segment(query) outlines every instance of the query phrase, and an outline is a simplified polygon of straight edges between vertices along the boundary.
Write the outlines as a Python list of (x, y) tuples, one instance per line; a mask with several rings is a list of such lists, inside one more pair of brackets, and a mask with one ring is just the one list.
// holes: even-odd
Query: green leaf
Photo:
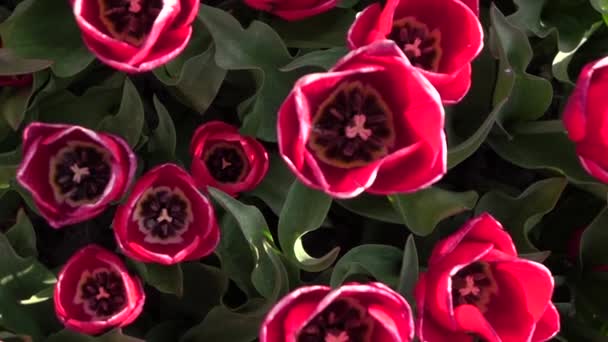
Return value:
[(418, 255), (413, 234), (411, 234), (407, 240), (404, 248), (401, 269), (399, 278), (399, 282), (397, 286), (397, 291), (411, 303), (415, 303), (414, 296), (414, 289), (418, 279), (419, 269)]
[(174, 295), (180, 297), (183, 295), (184, 288), (183, 285), (183, 273), (180, 264), (168, 265), (163, 265), (152, 263), (142, 263), (134, 261), (130, 261), (136, 265), (136, 268), (143, 279), (145, 283), (155, 288), (161, 292)]
[(278, 19), (274, 20), (271, 25), (285, 41), (287, 46), (297, 48), (310, 48), (314, 49), (325, 48), (340, 47), (346, 45), (346, 35), (355, 18), (356, 12), (351, 9), (344, 9), (338, 8), (331, 11), (310, 17), (306, 19), (294, 22), (290, 22)]
[(276, 116), (279, 108), (297, 78), (298, 74), (280, 72), (279, 68), (290, 63), (292, 59), (281, 39), (275, 31), (268, 25), (259, 21), (253, 21), (247, 29), (243, 29), (238, 21), (228, 13), (216, 8), (203, 5), (198, 15), (213, 37), (216, 46), (215, 59), (218, 66), (227, 70), (253, 70), (256, 78), (257, 90), (254, 96), (246, 101), (240, 106), (239, 110), (247, 113), (243, 123), (242, 131), (266, 141), (276, 141)]
[(528, 235), (535, 225), (539, 223), (545, 214), (549, 213), (555, 206), (568, 182), (563, 178), (550, 178), (535, 183), (529, 187), (517, 197), (512, 197), (500, 192), (492, 191), (485, 194), (480, 200), (475, 210), (475, 214), (478, 215), (484, 212), (488, 212), (496, 218), (510, 234), (517, 248), (520, 253), (534, 253), (539, 251), (530, 241)]
[(189, 326), (183, 322), (175, 321), (166, 321), (159, 324), (154, 327), (147, 332), (145, 338), (145, 342), (159, 342), (174, 341), (178, 341), (183, 332), (183, 331)]
[(330, 283), (332, 287), (337, 287), (353, 276), (357, 275), (370, 276), (380, 282), (384, 283), (393, 288), (398, 286), (403, 256), (403, 251), (391, 246), (382, 245), (367, 244), (355, 247), (338, 260), (332, 273)]
[(337, 47), (324, 50), (316, 50), (299, 57), (280, 69), (282, 71), (288, 72), (299, 68), (312, 66), (327, 70), (334, 66), (338, 60), (348, 53), (348, 49), (343, 47)]
[(143, 104), (137, 90), (129, 79), (125, 79), (121, 104), (117, 114), (113, 116), (107, 117), (100, 123), (99, 130), (116, 134), (124, 138), (131, 147), (135, 146), (139, 140), (141, 135), (144, 123), (144, 113)]
[(85, 46), (82, 41), (80, 31), (75, 21), (69, 2), (65, 1), (27, 0), (20, 3), (11, 16), (0, 27), (0, 33), (5, 47), (12, 49), (17, 55), (27, 58), (49, 60), (55, 63), (50, 67), (57, 76), (68, 77), (76, 74), (83, 70), (93, 61), (94, 57)]
[(493, 5), (490, 11), (492, 26), (491, 34), (499, 60), (499, 72), (494, 95), (494, 104), (498, 105), (505, 99), (509, 99), (500, 110), (497, 120), (502, 127), (515, 121), (529, 121), (537, 119), (543, 115), (551, 103), (553, 93), (551, 83), (547, 80), (527, 73), (526, 70), (533, 56), (531, 47), (525, 34), (516, 27), (509, 23), (499, 10)]
[(154, 72), (158, 79), (167, 85), (179, 95), (179, 98), (192, 107), (198, 112), (202, 114), (207, 110), (215, 98), (226, 75), (226, 70), (218, 66), (214, 58), (215, 52), (215, 48), (212, 46), (202, 53), (187, 60), (184, 64), (178, 76), (172, 77), (165, 71), (157, 68)]
[(277, 300), (282, 295), (288, 291), (289, 286), (289, 282), (286, 270), (273, 246), (272, 237), (268, 229), (268, 226), (261, 212), (254, 206), (246, 205), (217, 189), (209, 187), (208, 190), (213, 199), (219, 203), (222, 207), (232, 214), (238, 223), (246, 240), (248, 241), (254, 257), (254, 268), (251, 276), (253, 284), (258, 292), (263, 296), (272, 300)]
[(253, 300), (246, 304), (243, 308), (233, 311), (224, 306), (219, 306), (212, 309), (202, 322), (188, 331), (180, 341), (181, 342), (218, 341), (243, 342), (251, 342), (258, 336), (260, 327), (265, 317), (267, 311), (271, 303), (265, 303), (258, 300)]
[[(501, 136), (493, 136), (488, 139), (489, 144), (500, 157), (526, 169), (548, 169), (557, 172), (566, 176), (569, 181), (603, 199), (608, 191), (608, 186), (600, 183), (589, 175), (581, 166), (576, 153), (574, 144), (568, 138), (564, 131), (557, 132), (547, 132), (545, 133), (537, 132), (533, 134), (517, 133), (511, 139)], [(537, 123), (525, 124), (534, 127)], [(525, 130), (524, 126), (519, 130)]]
[(25, 117), (27, 106), (32, 93), (31, 87), (3, 87), (0, 91), (0, 114), (2, 117), (13, 131), (17, 131)]
[(591, 3), (594, 8), (599, 12), (603, 14), (608, 14), (608, 0), (590, 0)]
[(159, 122), (157, 127), (151, 134), (148, 143), (148, 151), (154, 153), (155, 157), (159, 157), (165, 160), (170, 160), (174, 159), (177, 140), (175, 126), (171, 117), (165, 106), (160, 102), (156, 96), (153, 96), (153, 103), (158, 115)]
[(398, 212), (386, 196), (381, 196), (366, 194), (364, 193), (354, 198), (346, 200), (337, 200), (336, 203), (337, 203), (350, 211), (359, 215), (379, 221), (397, 224), (403, 224), (402, 218)]
[(438, 223), (444, 219), (473, 208), (477, 202), (478, 196), (475, 191), (461, 192), (453, 192), (436, 187), (431, 187), (411, 194), (395, 195), (389, 196), (390, 201), (398, 212), (400, 213), (404, 223), (415, 235), (425, 236), (431, 234)]
[(319, 272), (331, 266), (336, 259), (340, 250), (339, 246), (334, 248), (321, 258), (315, 258), (311, 256), (304, 250), (301, 239), (306, 233), (313, 231), (321, 227), (329, 211), (332, 201), (331, 197), (320, 191), (310, 188), (296, 180), (290, 188), (288, 195), (279, 217), (278, 229), (278, 233), (280, 245), (286, 256), (300, 268), (310, 272)]
[(290, 188), (295, 178), (294, 174), (288, 169), (285, 163), (279, 155), (275, 153), (269, 153), (269, 169), (266, 175), (262, 181), (250, 194), (263, 200), (272, 210), (278, 216), (281, 211), (288, 194)]
[(13, 151), (4, 153), (0, 153), (0, 189), (8, 189), (10, 186), (10, 182), (15, 179), (16, 174), (16, 170), (19, 164), (21, 157), (21, 152), (20, 148)]
[(48, 68), (53, 62), (49, 60), (37, 59), (28, 59), (19, 57), (11, 50), (3, 48), (0, 48), (0, 76), (8, 76), (26, 74), (33, 73)]
[(215, 251), (221, 262), (223, 272), (228, 277), (233, 280), (238, 287), (249, 297), (254, 297), (257, 293), (250, 278), (254, 268), (254, 258), (249, 245), (242, 232), (236, 220), (232, 215), (228, 214), (222, 217), (220, 222), (221, 232), (221, 237), (220, 242)]
[(100, 336), (94, 337), (82, 334), (66, 329), (50, 336), (45, 342), (145, 342), (143, 340), (122, 334), (124, 333), (119, 329), (115, 329)]
[(36, 241), (36, 234), (31, 222), (23, 210), (19, 210), (17, 214), (16, 223), (6, 232), (6, 236), (16, 253), (20, 256), (25, 258), (37, 256)]
[(608, 255), (606, 245), (608, 242), (608, 221), (608, 208), (604, 208), (595, 218), (583, 232), (580, 243), (580, 257), (583, 264), (586, 269), (592, 270), (594, 266), (603, 266), (608, 264)]
[(565, 52), (571, 51), (576, 48), (588, 33), (593, 24), (601, 20), (601, 16), (590, 6), (588, 0), (514, 0), (519, 10), (508, 19), (518, 27), (524, 27), (528, 29), (538, 36), (543, 38), (552, 33), (556, 33), (558, 38), (558, 46), (560, 51)]

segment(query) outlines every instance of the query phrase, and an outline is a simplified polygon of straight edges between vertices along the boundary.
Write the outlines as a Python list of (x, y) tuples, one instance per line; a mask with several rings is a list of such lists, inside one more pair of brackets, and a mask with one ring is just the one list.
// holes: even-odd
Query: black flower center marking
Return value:
[(121, 311), (127, 303), (126, 298), (126, 291), (121, 276), (115, 271), (104, 268), (100, 268), (91, 272), (87, 271), (83, 272), (78, 285), (74, 303), (83, 305), (84, 311), (91, 316), (93, 320), (100, 320), (111, 316)]
[(111, 159), (109, 152), (93, 144), (80, 142), (70, 142), (67, 146), (59, 150), (57, 154), (50, 159), (50, 167), (49, 178), (56, 200), (61, 203), (65, 201), (72, 206), (77, 206), (96, 202), (105, 190), (110, 180), (112, 172)]
[(128, 43), (135, 46), (141, 45), (151, 30), (155, 21), (159, 14), (163, 6), (163, 0), (98, 0), (100, 11), (100, 19), (114, 38)]
[(224, 183), (234, 183), (242, 181), (247, 175), (249, 171), (249, 163), (241, 145), (222, 141), (220, 142), (211, 143), (209, 147), (204, 154), (203, 159), (211, 176), (219, 182)]
[(297, 333), (296, 342), (370, 342), (374, 325), (374, 321), (367, 311), (358, 300), (350, 298), (343, 298), (335, 301), (317, 315), (305, 326)]
[(151, 187), (143, 194), (137, 204), (133, 216), (133, 221), (138, 222), (139, 230), (146, 235), (144, 241), (161, 245), (180, 243), (183, 241), (182, 235), (186, 232), (188, 227), (193, 222), (193, 216), (190, 202), (179, 188), (171, 189), (165, 186)]
[(452, 282), (452, 298), (454, 307), (465, 304), (475, 305), (484, 314), (487, 310), (492, 296), (498, 292), (497, 284), (492, 274), (489, 264), (485, 262), (476, 262), (467, 266), (459, 271), (451, 278)]
[(395, 138), (392, 113), (378, 91), (369, 85), (363, 85), (360, 81), (342, 83), (320, 106), (313, 119), (308, 146), (320, 159), (328, 164), (342, 168), (349, 168), (363, 166), (388, 154), (389, 150), (393, 147)]
[(403, 51), (413, 65), (422, 69), (435, 72), (438, 70), (440, 61), (442, 55), (441, 42), (441, 32), (437, 28), (430, 32), (427, 25), (417, 20), (413, 17), (406, 17), (393, 22), (393, 28), (388, 38), (396, 42)]

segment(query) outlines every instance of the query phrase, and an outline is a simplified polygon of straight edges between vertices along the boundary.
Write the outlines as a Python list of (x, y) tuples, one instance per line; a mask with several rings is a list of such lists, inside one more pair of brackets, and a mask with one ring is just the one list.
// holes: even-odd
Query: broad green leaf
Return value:
[(165, 84), (171, 87), (181, 100), (193, 108), (199, 113), (204, 113), (209, 107), (215, 98), (226, 75), (226, 70), (218, 66), (214, 58), (215, 53), (215, 49), (212, 45), (210, 48), (200, 54), (189, 59), (184, 63), (180, 73), (174, 77), (169, 76), (166, 71), (158, 69), (154, 71), (155, 75)]
[(599, 12), (603, 14), (608, 14), (608, 1), (606, 0), (590, 0), (591, 3), (594, 8)]
[(337, 61), (348, 53), (347, 49), (343, 47), (337, 47), (324, 50), (316, 50), (301, 56), (295, 59), (287, 65), (279, 70), (288, 72), (299, 68), (312, 66), (321, 68), (327, 70), (334, 66)]
[(11, 180), (15, 180), (16, 170), (20, 162), (21, 156), (21, 152), (20, 148), (13, 151), (4, 153), (0, 153), (0, 189), (8, 189), (10, 185)]
[(532, 58), (532, 50), (525, 34), (516, 27), (509, 23), (499, 10), (493, 5), (490, 11), (492, 25), (492, 37), (499, 60), (499, 72), (494, 95), (494, 105), (496, 106), (508, 98), (498, 115), (497, 121), (502, 127), (513, 122), (535, 120), (542, 116), (550, 104), (553, 96), (551, 83), (545, 79), (527, 73), (526, 70)]
[(30, 257), (37, 257), (36, 240), (36, 234), (31, 222), (23, 210), (19, 210), (17, 214), (16, 223), (6, 231), (6, 236), (16, 253), (20, 256), (25, 258)]
[(529, 240), (529, 234), (536, 224), (540, 222), (544, 215), (548, 213), (553, 209), (560, 197), (568, 182), (563, 178), (549, 178), (533, 184), (524, 191), (518, 197), (513, 197), (497, 191), (492, 191), (487, 193), (480, 199), (478, 204), (475, 209), (475, 214), (478, 215), (487, 211), (496, 218), (510, 234), (517, 248), (520, 253), (534, 253), (539, 251)]
[(166, 321), (157, 325), (151, 329), (146, 333), (145, 340), (147, 342), (157, 342), (178, 341), (180, 337), (188, 326), (186, 323), (178, 321)]
[(306, 19), (294, 22), (290, 22), (278, 19), (274, 20), (271, 25), (285, 41), (287, 46), (297, 48), (314, 48), (312, 49), (339, 47), (346, 45), (346, 35), (348, 30), (354, 21), (356, 12), (351, 9), (342, 9), (338, 8)]
[(253, 70), (256, 79), (257, 90), (254, 96), (240, 105), (239, 111), (246, 112), (243, 124), (242, 131), (267, 141), (276, 141), (276, 116), (279, 108), (299, 74), (281, 72), (279, 68), (290, 63), (292, 58), (280, 37), (270, 26), (259, 21), (253, 21), (247, 29), (243, 29), (238, 21), (228, 13), (216, 8), (203, 5), (199, 13), (199, 17), (211, 34), (216, 45), (215, 60), (218, 66), (227, 70)]
[(569, 69), (570, 63), (578, 52), (595, 32), (602, 26), (602, 22), (597, 22), (593, 24), (589, 30), (585, 32), (578, 45), (573, 49), (567, 52), (563, 52), (559, 51), (556, 55), (553, 61), (552, 66), (552, 72), (554, 77), (562, 82), (568, 83), (574, 86), (574, 82), (570, 79)]
[(1, 119), (5, 120), (9, 127), (14, 131), (18, 130), (25, 116), (28, 103), (32, 93), (32, 88), (28, 86), (26, 87), (3, 87), (0, 91), (0, 111)]
[(183, 272), (180, 264), (168, 265), (164, 265), (152, 263), (143, 263), (132, 261), (130, 262), (137, 264), (136, 268), (143, 279), (145, 283), (155, 288), (161, 292), (174, 295), (180, 298), (183, 294), (184, 289), (183, 280)]
[(8, 49), (0, 48), (0, 76), (8, 76), (25, 74), (34, 73), (34, 72), (48, 68), (53, 62), (49, 60), (37, 59), (28, 59), (17, 56), (12, 50)]
[(320, 191), (310, 188), (296, 180), (290, 188), (287, 198), (279, 216), (278, 231), (279, 243), (286, 256), (300, 268), (310, 272), (319, 272), (331, 266), (336, 259), (340, 250), (339, 246), (333, 249), (321, 258), (315, 258), (311, 256), (304, 250), (301, 239), (307, 233), (315, 230), (321, 227), (329, 211), (332, 201), (331, 197)]
[(436, 187), (430, 187), (411, 194), (395, 195), (389, 196), (391, 203), (400, 214), (404, 223), (414, 234), (424, 236), (431, 234), (438, 223), (444, 219), (473, 208), (477, 202), (478, 196), (475, 191), (461, 192), (453, 192)]
[(333, 270), (331, 277), (330, 283), (332, 287), (337, 287), (343, 283), (351, 277), (356, 275), (369, 276), (380, 282), (384, 283), (393, 288), (396, 288), (399, 282), (403, 256), (403, 251), (391, 246), (367, 244), (355, 247), (338, 260)]
[(161, 158), (168, 161), (174, 159), (175, 155), (176, 143), (177, 140), (175, 126), (171, 117), (165, 106), (160, 102), (155, 95), (153, 98), (153, 104), (158, 115), (159, 123), (155, 130), (152, 132), (148, 141), (148, 151), (155, 153), (156, 158)]
[(188, 331), (186, 333), (180, 341), (181, 342), (218, 341), (243, 342), (252, 342), (258, 336), (260, 327), (265, 317), (267, 310), (272, 303), (265, 303), (256, 299), (246, 304), (243, 308), (233, 311), (224, 306), (220, 306), (213, 308), (201, 323)]
[(558, 46), (560, 51), (565, 52), (571, 51), (577, 47), (588, 32), (595, 23), (601, 20), (601, 16), (589, 4), (589, 0), (513, 0), (518, 8), (517, 12), (509, 17), (509, 20), (514, 23), (517, 27), (524, 27), (531, 31), (536, 35), (543, 38), (555, 32), (558, 38)]
[(595, 266), (603, 266), (608, 264), (608, 251), (606, 247), (608, 240), (608, 219), (608, 209), (604, 208), (583, 232), (580, 243), (580, 257), (584, 267), (590, 270)]
[(209, 187), (208, 190), (213, 199), (219, 203), (222, 207), (232, 214), (238, 223), (246, 240), (248, 241), (254, 257), (254, 268), (251, 275), (253, 284), (258, 292), (263, 296), (271, 300), (276, 300), (282, 295), (288, 291), (289, 286), (289, 282), (286, 270), (273, 246), (272, 237), (268, 229), (268, 226), (261, 212), (254, 206), (250, 205), (246, 205), (217, 189)]
[(416, 283), (418, 279), (419, 267), (418, 256), (413, 234), (411, 234), (407, 240), (404, 248), (401, 269), (399, 278), (399, 282), (397, 286), (397, 291), (411, 303), (414, 303), (414, 298), (413, 294)]
[(226, 214), (220, 219), (221, 235), (220, 243), (215, 251), (221, 262), (223, 273), (235, 282), (238, 287), (249, 297), (255, 297), (256, 291), (251, 280), (251, 275), (254, 268), (254, 258), (249, 245), (242, 232), (235, 218), (231, 214)]
[(367, 194), (364, 193), (352, 199), (344, 200), (338, 200), (335, 202), (352, 212), (362, 216), (384, 222), (399, 224), (403, 224), (402, 218), (398, 212), (386, 196), (379, 196)]
[(0, 27), (0, 32), (5, 46), (13, 50), (16, 54), (25, 58), (29, 58), (49, 60), (55, 62), (51, 67), (56, 75), (66, 77), (74, 75), (83, 70), (93, 61), (94, 57), (85, 46), (82, 41), (80, 31), (75, 21), (69, 2), (65, 1), (27, 0), (20, 3), (11, 16)]
[(263, 200), (273, 211), (277, 216), (279, 215), (286, 199), (290, 188), (295, 178), (293, 174), (287, 167), (285, 163), (277, 153), (269, 153), (269, 161), (270, 163), (268, 172), (260, 184), (253, 190), (249, 194), (257, 197)]
[(488, 141), (491, 147), (503, 158), (521, 167), (529, 169), (548, 169), (565, 175), (569, 181), (603, 199), (608, 191), (608, 186), (600, 183), (590, 176), (582, 167), (577, 157), (574, 144), (568, 138), (563, 130), (555, 132), (539, 132), (532, 129), (540, 123), (536, 122), (520, 126), (519, 131), (535, 132), (532, 134), (528, 133), (516, 134), (510, 139), (500, 136), (492, 136)]
[(115, 329), (97, 337), (94, 337), (82, 334), (66, 329), (50, 336), (45, 342), (145, 342), (143, 340), (122, 334), (124, 333), (119, 329)]
[(131, 147), (135, 146), (139, 140), (144, 126), (144, 112), (142, 100), (132, 82), (127, 78), (124, 84), (121, 104), (117, 114), (112, 116), (107, 117), (99, 124), (99, 130), (116, 134), (124, 138)]

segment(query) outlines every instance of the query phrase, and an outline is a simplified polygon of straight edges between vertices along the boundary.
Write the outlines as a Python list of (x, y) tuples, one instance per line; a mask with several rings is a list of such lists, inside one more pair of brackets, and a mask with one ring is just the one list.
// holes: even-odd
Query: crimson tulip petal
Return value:
[(547, 341), (551, 339), (557, 334), (560, 329), (560, 320), (558, 311), (553, 303), (549, 303), (541, 319), (537, 322), (531, 342), (540, 342)]
[(304, 0), (279, 0), (269, 3), (264, 0), (245, 0), (245, 3), (250, 6), (257, 9), (270, 12), (288, 21), (294, 21), (304, 19), (327, 11), (333, 8), (338, 4), (338, 0), (322, 0), (318, 1)]
[(487, 321), (485, 317), (481, 313), (478, 308), (472, 305), (462, 305), (454, 309), (454, 316), (462, 330), (468, 332), (478, 335), (486, 341), (491, 342), (496, 342), (507, 341), (500, 338), (496, 333), (491, 325)]

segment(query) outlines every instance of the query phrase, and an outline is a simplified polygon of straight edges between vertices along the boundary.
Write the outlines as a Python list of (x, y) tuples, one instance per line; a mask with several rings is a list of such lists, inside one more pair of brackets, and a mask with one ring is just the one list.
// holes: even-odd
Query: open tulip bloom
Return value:
[(192, 24), (197, 14), (200, 2), (195, 0), (72, 0), (73, 11), (76, 21), (82, 32), (82, 38), (89, 49), (103, 62), (116, 69), (131, 73), (148, 71), (166, 63), (181, 53), (189, 41), (192, 34)]
[(65, 326), (73, 330), (87, 334), (97, 334), (113, 328), (127, 325), (134, 321), (142, 311), (145, 299), (145, 295), (141, 281), (136, 277), (129, 274), (123, 262), (114, 254), (96, 245), (88, 245), (77, 252), (69, 259), (59, 274), (54, 293), (55, 310), (58, 318)]

